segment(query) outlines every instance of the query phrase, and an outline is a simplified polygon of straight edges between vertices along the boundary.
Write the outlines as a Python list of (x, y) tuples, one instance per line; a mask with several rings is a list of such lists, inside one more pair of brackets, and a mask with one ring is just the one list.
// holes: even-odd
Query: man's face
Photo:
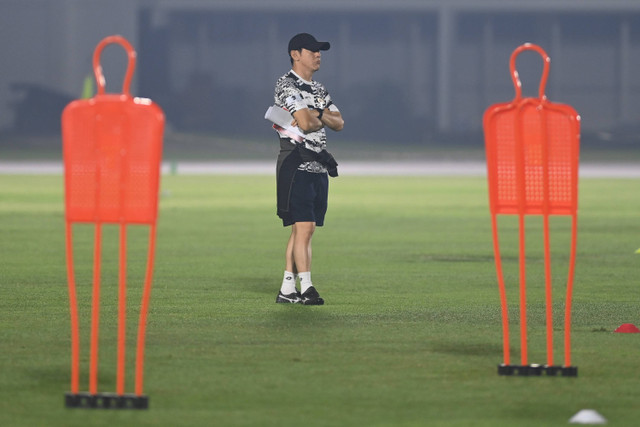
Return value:
[[(293, 55), (297, 55), (299, 58), (299, 65), (314, 72), (319, 70), (321, 62), (321, 55), (320, 51), (313, 52), (304, 48), (299, 52), (297, 51), (293, 51)], [(295, 61), (297, 59), (293, 56)]]

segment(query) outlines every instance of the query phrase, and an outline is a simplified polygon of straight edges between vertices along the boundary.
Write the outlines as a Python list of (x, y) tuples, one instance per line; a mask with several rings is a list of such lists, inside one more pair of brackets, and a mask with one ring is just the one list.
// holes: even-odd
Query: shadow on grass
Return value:
[[(70, 380), (70, 367), (66, 365), (53, 365), (49, 366), (33, 366), (25, 369), (23, 373), (34, 381), (39, 384), (68, 384)], [(100, 380), (107, 380), (106, 376), (102, 377), (102, 373), (100, 376)]]
[(480, 343), (466, 343), (447, 341), (436, 342), (438, 341), (432, 343), (432, 350), (438, 353), (465, 356), (495, 356), (498, 358), (502, 357), (502, 347), (499, 342), (494, 344)]
[(263, 276), (259, 277), (255, 276), (248, 276), (244, 277), (240, 277), (234, 278), (234, 283), (240, 288), (246, 291), (263, 295), (273, 295), (274, 301), (280, 286), (280, 283), (276, 280), (275, 276)]
[[(481, 255), (483, 256), (471, 255), (454, 255), (432, 254), (424, 254), (419, 256), (419, 261), (428, 262), (452, 262), (456, 263), (461, 262), (476, 262), (481, 263), (494, 262), (494, 258), (493, 255), (489, 256)], [(514, 257), (510, 257), (516, 260), (518, 259)], [(509, 257), (503, 257), (503, 260), (507, 258)]]

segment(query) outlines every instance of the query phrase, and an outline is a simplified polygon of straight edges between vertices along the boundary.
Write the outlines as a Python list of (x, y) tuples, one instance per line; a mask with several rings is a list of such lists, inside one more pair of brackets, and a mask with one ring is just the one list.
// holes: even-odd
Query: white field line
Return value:
[[(340, 176), (486, 176), (486, 164), (481, 161), (408, 161), (374, 162), (343, 161), (338, 168)], [(163, 162), (162, 167), (162, 174), (197, 175), (275, 175), (275, 161), (240, 161), (218, 162)], [(580, 167), (580, 178), (640, 178), (640, 163), (583, 163)], [(61, 175), (64, 170), (61, 162), (44, 162), (0, 161), (0, 175), (19, 174)]]

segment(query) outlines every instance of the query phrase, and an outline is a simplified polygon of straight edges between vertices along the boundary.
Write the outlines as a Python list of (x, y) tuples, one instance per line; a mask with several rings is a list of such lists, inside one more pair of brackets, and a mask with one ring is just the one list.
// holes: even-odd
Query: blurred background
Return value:
[[(583, 144), (636, 148), (640, 139), (640, 29), (640, 0), (117, 0), (0, 0), (0, 139), (5, 149), (27, 147), (34, 140), (55, 141), (46, 144), (59, 144), (60, 114), (67, 103), (82, 96), (85, 79), (92, 76), (92, 57), (96, 44), (107, 35), (123, 34), (139, 52), (132, 94), (153, 99), (165, 111), (173, 145), (177, 135), (215, 135), (218, 141), (271, 140), (276, 137), (262, 115), (273, 102), (274, 81), (290, 69), (286, 43), (297, 32), (310, 32), (333, 47), (323, 54), (322, 68), (314, 77), (325, 84), (347, 121), (341, 139), (388, 145), (436, 146), (451, 144), (482, 144), (482, 114), (490, 104), (512, 100), (514, 93), (507, 62), (513, 50), (526, 41), (541, 45), (552, 58), (546, 93), (551, 101), (571, 104), (582, 116)], [(120, 92), (127, 61), (123, 49), (110, 45), (101, 56), (109, 92)], [(536, 53), (521, 54), (517, 63), (526, 96), (536, 96), (543, 63)]]

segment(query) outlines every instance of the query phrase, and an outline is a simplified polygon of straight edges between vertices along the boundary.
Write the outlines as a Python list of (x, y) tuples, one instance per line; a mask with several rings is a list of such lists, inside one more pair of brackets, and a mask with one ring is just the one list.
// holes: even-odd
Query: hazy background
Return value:
[[(274, 81), (290, 68), (286, 48), (290, 36), (304, 31), (332, 44), (315, 79), (325, 84), (348, 123), (340, 138), (378, 143), (437, 145), (482, 139), (482, 114), (490, 104), (512, 100), (514, 92), (507, 65), (512, 51), (525, 41), (541, 45), (552, 58), (547, 94), (551, 101), (570, 104), (582, 115), (583, 143), (612, 146), (637, 146), (640, 139), (640, 0), (339, 0), (307, 1), (271, 0), (0, 0), (0, 134), (5, 142), (21, 135), (59, 135), (61, 109), (70, 101), (81, 96), (84, 79), (92, 73), (91, 60), (96, 44), (107, 35), (122, 34), (133, 44), (139, 55), (132, 93), (151, 98), (164, 109), (172, 133), (215, 135), (235, 139), (265, 139), (275, 137), (262, 114), (273, 101)], [(127, 61), (123, 49), (109, 46), (101, 57), (109, 91), (119, 91)], [(517, 61), (526, 96), (537, 96), (542, 63), (536, 54), (526, 53)]]

